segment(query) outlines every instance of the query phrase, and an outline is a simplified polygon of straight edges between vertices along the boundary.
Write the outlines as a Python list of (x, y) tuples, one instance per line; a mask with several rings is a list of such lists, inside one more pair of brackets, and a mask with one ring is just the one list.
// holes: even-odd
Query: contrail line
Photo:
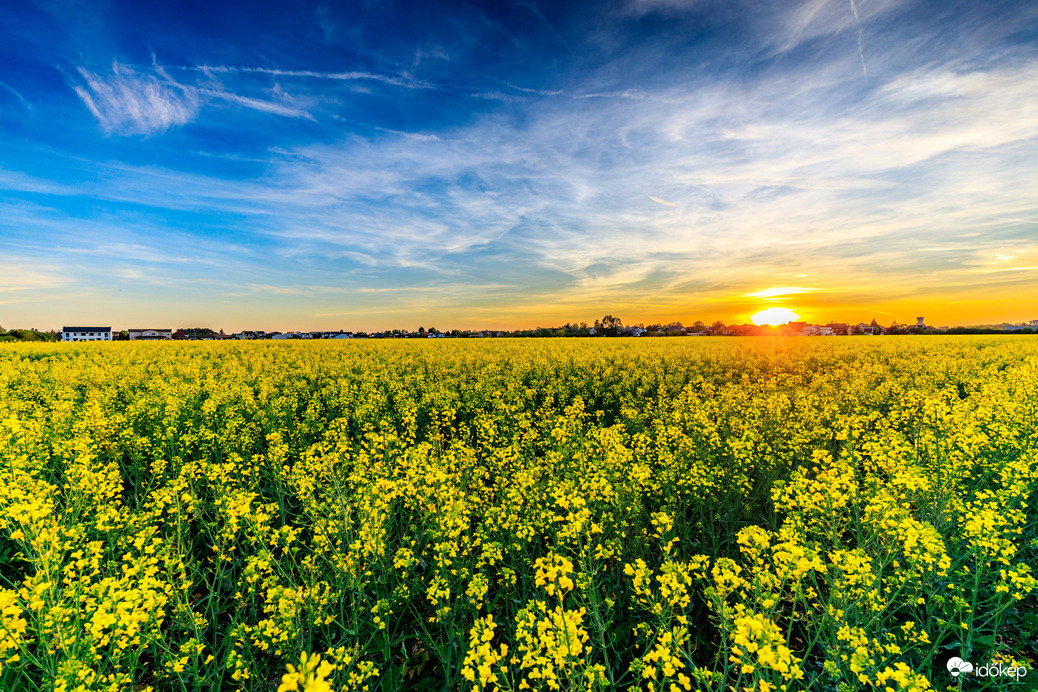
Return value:
[(1018, 222), (1029, 223), (1034, 224), (1038, 224), (1038, 221), (1024, 219), (1020, 219), (1003, 217), (991, 217), (989, 218), (1000, 220)]
[(850, 0), (850, 6), (855, 19), (857, 30), (857, 37), (860, 57), (866, 82), (868, 82), (868, 74), (864, 56), (862, 31), (858, 9), (855, 0)]

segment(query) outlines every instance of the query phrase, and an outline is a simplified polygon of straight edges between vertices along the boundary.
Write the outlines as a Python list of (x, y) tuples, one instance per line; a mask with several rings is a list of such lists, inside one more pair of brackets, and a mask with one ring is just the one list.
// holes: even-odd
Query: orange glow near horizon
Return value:
[(759, 312), (753, 315), (752, 320), (757, 326), (766, 325), (776, 325), (783, 324), (794, 321), (798, 318), (798, 314), (788, 308), (774, 307)]

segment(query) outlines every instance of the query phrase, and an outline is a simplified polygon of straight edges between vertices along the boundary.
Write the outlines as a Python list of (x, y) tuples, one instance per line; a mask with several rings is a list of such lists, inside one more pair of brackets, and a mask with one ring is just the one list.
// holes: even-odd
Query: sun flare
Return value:
[(774, 307), (759, 312), (752, 316), (752, 321), (757, 325), (776, 325), (794, 321), (798, 318), (798, 314), (788, 308)]

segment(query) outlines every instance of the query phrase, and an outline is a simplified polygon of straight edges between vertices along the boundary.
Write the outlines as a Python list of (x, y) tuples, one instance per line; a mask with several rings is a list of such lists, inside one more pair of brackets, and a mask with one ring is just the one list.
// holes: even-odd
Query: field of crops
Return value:
[[(68, 690), (680, 690), (1037, 689), (1038, 666), (1038, 512), (1038, 337), (851, 337), (826, 339), (630, 339), (245, 343), (8, 344), (0, 346), (0, 690)], [(1011, 671), (1018, 679), (950, 674), (952, 657)]]

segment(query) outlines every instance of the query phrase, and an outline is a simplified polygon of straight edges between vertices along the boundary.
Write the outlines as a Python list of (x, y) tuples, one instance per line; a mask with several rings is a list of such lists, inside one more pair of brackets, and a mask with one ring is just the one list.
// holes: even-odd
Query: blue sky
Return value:
[(74, 323), (242, 328), (524, 327), (618, 314), (627, 321), (744, 321), (763, 307), (788, 306), (809, 320), (912, 321), (951, 324), (1038, 319), (1038, 4), (1025, 2), (647, 0), (606, 3), (503, 2), (482, 4), (414, 2), (268, 3), (8, 2), (0, 18), (0, 325), (48, 328)]

